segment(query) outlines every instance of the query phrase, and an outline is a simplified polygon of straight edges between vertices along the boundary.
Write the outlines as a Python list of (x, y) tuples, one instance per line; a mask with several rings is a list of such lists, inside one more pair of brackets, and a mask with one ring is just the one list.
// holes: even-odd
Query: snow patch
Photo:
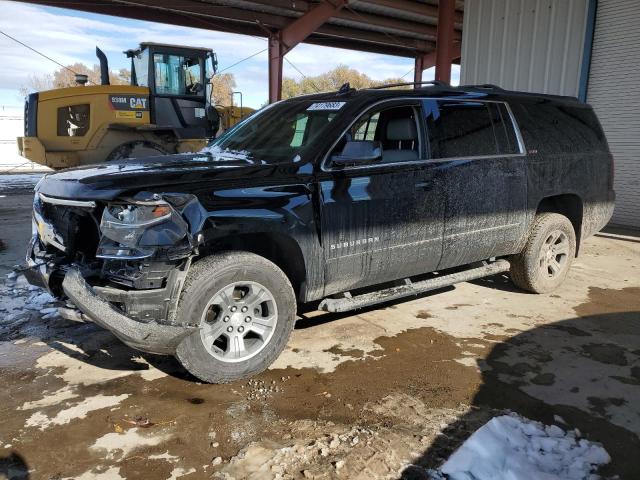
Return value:
[(97, 439), (90, 449), (95, 450), (107, 450), (106, 458), (110, 460), (116, 459), (120, 459), (125, 457), (134, 450), (140, 447), (155, 446), (160, 444), (168, 439), (171, 435), (158, 435), (154, 436), (142, 435), (137, 428), (132, 428), (123, 433), (109, 433)]
[(251, 153), (247, 151), (234, 151), (227, 149), (223, 149), (217, 145), (213, 145), (204, 148), (200, 153), (208, 153), (215, 157), (214, 161), (242, 160), (252, 164), (254, 162), (251, 159)]
[[(131, 360), (144, 367), (139, 370), (131, 369), (113, 369), (87, 363), (82, 357), (78, 358), (58, 350), (54, 350), (38, 358), (36, 368), (49, 370), (57, 377), (62, 379), (67, 385), (89, 385), (101, 383), (127, 376), (137, 374), (146, 381), (151, 381), (168, 376), (166, 373), (154, 367), (141, 357), (136, 357)], [(131, 350), (123, 344), (116, 343), (110, 351), (114, 357), (120, 356), (125, 357)], [(84, 356), (84, 351), (75, 345), (65, 344), (67, 348)], [(64, 371), (60, 372), (61, 367)]]
[(25, 402), (18, 410), (29, 410), (51, 406), (59, 404), (64, 401), (78, 397), (78, 395), (72, 391), (69, 386), (66, 386), (50, 394), (46, 392), (43, 392), (46, 396), (39, 400)]
[(55, 417), (51, 418), (41, 412), (36, 412), (29, 417), (25, 423), (25, 427), (38, 427), (41, 431), (54, 425), (64, 425), (75, 419), (84, 419), (89, 412), (113, 406), (118, 404), (130, 396), (125, 394), (114, 396), (109, 396), (100, 394), (92, 397), (87, 397), (79, 403), (71, 407), (58, 412)]
[(592, 472), (599, 466), (610, 462), (610, 456), (601, 445), (577, 438), (574, 431), (566, 432), (556, 425), (545, 426), (541, 423), (526, 419), (516, 414), (511, 414), (493, 418), (470, 436), (451, 456), (437, 472), (430, 472), (433, 479), (438, 480), (446, 478), (450, 480), (539, 480), (582, 480), (599, 477), (592, 476)]
[(184, 470), (186, 469), (178, 467), (174, 469), (173, 470), (167, 480), (177, 480), (177, 479), (190, 474), (196, 472), (196, 468), (191, 468), (188, 470)]
[(166, 460), (174, 463), (178, 461), (180, 457), (173, 455), (169, 454), (169, 452), (167, 451), (161, 454), (153, 454), (148, 456), (149, 461), (150, 460)]

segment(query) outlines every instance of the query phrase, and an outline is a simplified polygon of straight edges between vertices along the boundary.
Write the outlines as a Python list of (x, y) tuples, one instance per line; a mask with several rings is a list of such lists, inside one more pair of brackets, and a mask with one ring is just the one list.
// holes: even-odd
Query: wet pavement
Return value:
[(502, 275), (457, 286), (407, 301), (349, 314), (302, 313), (288, 347), (271, 369), (252, 379), (227, 385), (206, 385), (189, 376), (172, 358), (142, 354), (123, 345), (109, 333), (92, 324), (64, 320), (50, 310), (56, 304), (19, 278), (0, 284), (0, 448), (0, 478), (64, 479), (337, 478), (426, 478), (425, 467), (435, 467), (473, 431), (493, 416), (510, 409), (536, 421), (578, 429), (581, 436), (603, 444), (613, 461), (599, 472), (606, 477), (640, 478), (640, 255), (639, 241), (596, 237), (588, 240), (565, 285), (550, 295), (531, 295), (518, 290)]

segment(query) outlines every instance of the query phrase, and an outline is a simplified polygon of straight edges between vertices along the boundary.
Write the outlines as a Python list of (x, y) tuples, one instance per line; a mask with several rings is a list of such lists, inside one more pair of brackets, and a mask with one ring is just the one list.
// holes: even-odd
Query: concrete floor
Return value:
[(496, 276), (383, 307), (344, 315), (303, 313), (285, 352), (271, 369), (253, 379), (228, 385), (203, 385), (185, 373), (172, 358), (141, 354), (121, 344), (109, 333), (91, 324), (73, 323), (35, 310), (22, 312), (25, 303), (36, 303), (39, 292), (30, 289), (20, 280), (0, 285), (0, 404), (0, 478), (162, 478), (425, 478), (424, 467), (435, 466), (472, 432), (492, 416), (509, 409), (535, 420), (580, 430), (582, 436), (603, 443), (613, 461), (599, 473), (626, 479), (640, 478), (640, 246), (638, 238), (594, 237), (587, 241), (566, 282), (556, 293), (535, 296), (515, 289), (505, 276)]

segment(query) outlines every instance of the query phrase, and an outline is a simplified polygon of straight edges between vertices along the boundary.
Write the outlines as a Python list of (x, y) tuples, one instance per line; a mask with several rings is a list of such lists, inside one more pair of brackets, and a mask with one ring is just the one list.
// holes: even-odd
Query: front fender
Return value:
[(322, 250), (319, 242), (312, 198), (313, 184), (301, 184), (249, 187), (215, 190), (209, 201), (201, 202), (207, 212), (202, 231), (204, 246), (219, 244), (227, 238), (255, 238), (262, 239), (265, 235), (275, 237), (285, 237), (295, 242), (301, 253), (304, 262), (305, 280), (305, 291), (303, 296), (306, 301), (320, 294), (322, 290), (324, 270), (322, 266)]

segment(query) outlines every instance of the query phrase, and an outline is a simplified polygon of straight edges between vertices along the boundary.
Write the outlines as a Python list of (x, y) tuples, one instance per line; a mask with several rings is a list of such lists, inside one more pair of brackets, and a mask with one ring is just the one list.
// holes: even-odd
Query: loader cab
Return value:
[(210, 80), (217, 68), (216, 54), (210, 49), (187, 47), (146, 42), (140, 44), (138, 49), (125, 51), (126, 56), (131, 58), (131, 85), (136, 86), (148, 87), (150, 91), (150, 105), (151, 121), (157, 128), (168, 127), (180, 138), (195, 138), (212, 137), (217, 128), (215, 114), (209, 103), (211, 91)]

